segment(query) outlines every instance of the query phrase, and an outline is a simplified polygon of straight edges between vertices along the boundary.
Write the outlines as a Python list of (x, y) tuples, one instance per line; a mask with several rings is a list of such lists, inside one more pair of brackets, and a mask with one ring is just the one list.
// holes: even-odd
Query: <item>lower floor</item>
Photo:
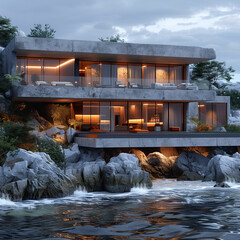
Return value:
[[(76, 130), (95, 132), (124, 132), (128, 131), (133, 132), (170, 131), (185, 131), (187, 128), (186, 124), (189, 117), (191, 118), (191, 114), (188, 113), (189, 103), (187, 102), (171, 102), (149, 101), (78, 101), (80, 102), (71, 103), (71, 118), (80, 122)], [(227, 103), (205, 103), (199, 102), (194, 110), (197, 113), (193, 116), (199, 120), (204, 124), (209, 124), (212, 128), (226, 125), (227, 121)]]

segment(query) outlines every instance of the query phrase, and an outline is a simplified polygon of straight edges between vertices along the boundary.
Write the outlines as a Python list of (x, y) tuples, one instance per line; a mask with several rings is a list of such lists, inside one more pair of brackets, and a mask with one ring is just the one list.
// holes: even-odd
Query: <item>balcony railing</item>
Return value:
[(97, 87), (108, 88), (121, 88), (144, 89), (148, 89), (171, 90), (177, 89), (184, 90), (188, 90), (209, 89), (204, 83), (201, 87), (200, 83), (199, 86), (192, 84), (186, 83), (185, 80), (171, 80), (165, 81), (167, 80), (143, 79), (124, 79), (114, 78), (100, 77), (102, 78), (96, 77), (86, 78), (82, 77), (78, 77), (70, 76), (62, 77), (61, 81), (57, 80), (54, 76), (43, 76), (31, 75), (27, 76), (27, 75), (23, 77), (21, 82), (23, 85), (48, 86), (61, 86), (84, 87), (94, 87), (99, 88)]

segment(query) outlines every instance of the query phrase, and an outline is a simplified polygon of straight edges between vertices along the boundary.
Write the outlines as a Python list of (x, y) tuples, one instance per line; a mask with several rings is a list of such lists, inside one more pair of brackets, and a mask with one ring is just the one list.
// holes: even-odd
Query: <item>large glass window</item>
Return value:
[(183, 82), (183, 67), (181, 66), (170, 66), (169, 71), (169, 81), (170, 83), (174, 83), (176, 85), (181, 84), (179, 83)]
[(101, 130), (110, 131), (110, 102), (100, 102), (100, 128)]
[(142, 125), (142, 129), (151, 131), (155, 131), (154, 130), (156, 122), (158, 119), (156, 112), (156, 106), (155, 102), (152, 103), (148, 102), (143, 102), (142, 105), (142, 117), (143, 121)]
[(101, 65), (100, 63), (100, 74), (101, 72), (100, 78), (101, 86), (112, 86), (111, 71), (111, 64), (106, 64), (102, 63)]
[(43, 78), (47, 83), (51, 84), (51, 82), (58, 82), (59, 80), (59, 59), (44, 59), (43, 62)]
[(28, 76), (28, 83), (31, 84), (36, 84), (37, 81), (43, 81), (43, 59), (39, 58), (28, 58), (27, 72)]
[(18, 75), (19, 73), (22, 80), (22, 83), (25, 84), (27, 84), (27, 59), (25, 58), (17, 58), (16, 72)]
[(147, 65), (142, 65), (142, 86), (146, 88), (149, 88), (153, 86), (151, 85), (155, 83), (156, 70), (155, 72), (155, 65), (145, 64)]
[(127, 115), (127, 102), (112, 102), (111, 107), (111, 131), (126, 131), (128, 130)]
[(141, 110), (141, 102), (129, 102), (128, 107), (128, 119), (129, 129), (139, 129), (142, 127), (142, 123), (145, 121), (142, 119)]
[(99, 85), (100, 83), (100, 75), (99, 73), (100, 67), (98, 63), (88, 62), (81, 61), (79, 65), (79, 69), (80, 83), (82, 87), (94, 87)]
[(112, 67), (112, 75), (113, 81), (117, 87), (122, 86), (127, 86), (128, 84), (128, 78), (127, 69), (127, 65), (113, 64)]
[(156, 83), (168, 83), (169, 74), (168, 72), (168, 68), (169, 70), (168, 66), (156, 66)]
[[(142, 69), (141, 65), (128, 65), (128, 80), (130, 83), (134, 83), (135, 87), (137, 84), (137, 86), (141, 86), (142, 70)], [(132, 85), (130, 84), (129, 86), (131, 87)]]
[(199, 109), (199, 120), (203, 122), (205, 124), (207, 124), (213, 127), (216, 127), (225, 125), (227, 122), (227, 104), (223, 103), (199, 103), (198, 107)]
[(75, 82), (74, 75), (74, 69), (75, 59), (60, 59), (59, 71), (60, 77), (60, 81), (63, 82), (70, 82), (74, 83)]
[(169, 130), (172, 131), (181, 131), (183, 127), (183, 104), (181, 103), (169, 103)]

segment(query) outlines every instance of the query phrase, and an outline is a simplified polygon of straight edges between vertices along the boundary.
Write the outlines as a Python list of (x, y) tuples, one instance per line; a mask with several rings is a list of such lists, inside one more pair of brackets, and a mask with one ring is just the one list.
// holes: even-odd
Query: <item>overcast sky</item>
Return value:
[(125, 42), (167, 44), (184, 45), (206, 47), (210, 47), (215, 49), (218, 61), (225, 61), (227, 66), (232, 66), (237, 71), (236, 80), (240, 82), (240, 0), (150, 0), (66, 0), (0, 0), (0, 15), (10, 18), (13, 25), (18, 26), (18, 29), (28, 34), (33, 26), (38, 23), (42, 24), (49, 23), (56, 31), (55, 37), (62, 39), (96, 40), (100, 37), (107, 37), (119, 33), (121, 37), (125, 39)]

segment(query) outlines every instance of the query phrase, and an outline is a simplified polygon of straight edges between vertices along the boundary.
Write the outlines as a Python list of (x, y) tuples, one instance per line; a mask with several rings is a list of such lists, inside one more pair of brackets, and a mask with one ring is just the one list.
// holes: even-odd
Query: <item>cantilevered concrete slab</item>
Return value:
[(95, 61), (127, 62), (142, 63), (155, 63), (188, 64), (215, 59), (216, 57), (215, 51), (211, 48), (206, 48), (186, 46), (161, 45), (153, 44), (118, 43), (111, 42), (91, 41), (70, 40), (39, 38), (15, 37), (10, 45), (6, 48), (6, 52), (13, 51), (19, 56), (38, 57), (74, 58), (79, 58), (84, 60)]
[(84, 100), (127, 100), (150, 101), (179, 101), (183, 102), (214, 101), (216, 97), (215, 91), (211, 90), (170, 90), (148, 89), (116, 88), (103, 88), (81, 87), (74, 87), (52, 86), (41, 86), (23, 85), (19, 85), (13, 88), (13, 97), (15, 100), (28, 101), (53, 101), (62, 99), (71, 101)]
[(142, 134), (134, 133), (136, 134), (128, 134), (123, 135), (121, 134), (118, 136), (101, 137), (96, 134), (96, 138), (92, 137), (75, 137), (74, 141), (80, 146), (84, 147), (99, 148), (139, 148), (162, 147), (198, 147), (203, 146), (207, 147), (222, 146), (240, 146), (240, 134), (224, 133), (183, 133), (157, 134), (159, 135), (146, 133)]

